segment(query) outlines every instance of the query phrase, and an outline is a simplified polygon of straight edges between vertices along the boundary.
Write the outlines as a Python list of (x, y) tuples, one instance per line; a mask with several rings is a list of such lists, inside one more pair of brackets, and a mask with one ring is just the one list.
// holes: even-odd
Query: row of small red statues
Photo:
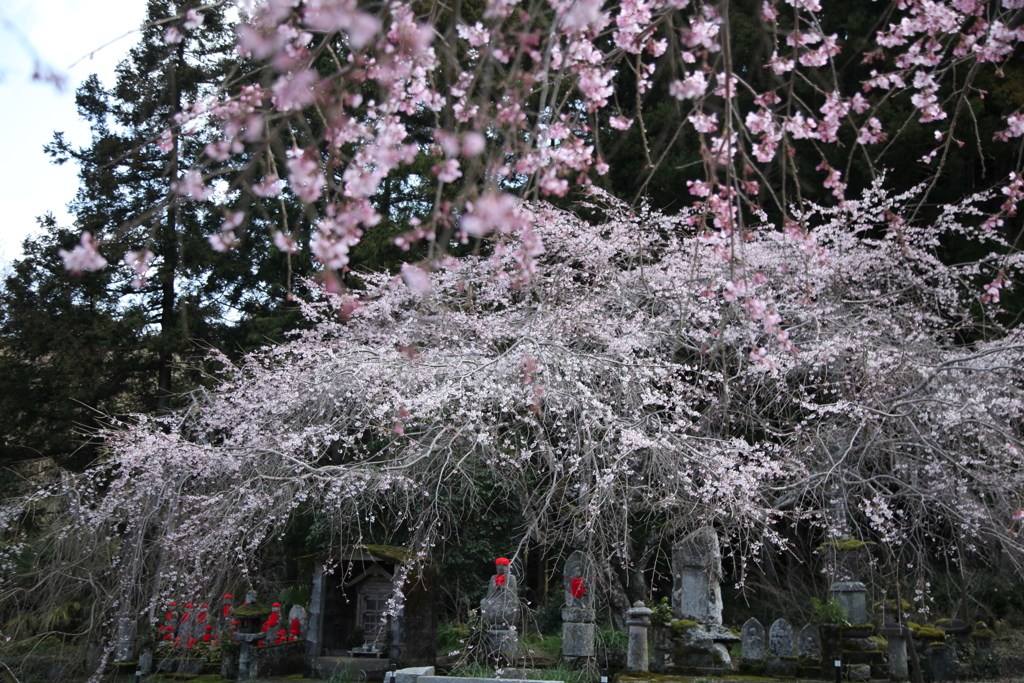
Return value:
[[(208, 604), (204, 603), (197, 608), (191, 603), (186, 604), (180, 613), (176, 602), (168, 602), (163, 623), (157, 627), (161, 644), (171, 647), (189, 649), (202, 642), (218, 642), (220, 631), (229, 631), (232, 636), (238, 631), (241, 622), (236, 619), (229, 621), (233, 615), (232, 594), (225, 594), (222, 599), (220, 614), (212, 613)], [(293, 606), (287, 629), (282, 618), (280, 603), (273, 603), (269, 618), (262, 624), (261, 631), (266, 635), (258, 641), (258, 645), (276, 644), (294, 641), (304, 636), (304, 624), (305, 612), (301, 606)], [(255, 601), (255, 594), (250, 592), (251, 599)], [(250, 605), (248, 597), (244, 605)], [(217, 621), (223, 626), (218, 627)]]
[[(281, 603), (273, 603), (272, 607), (272, 611), (269, 618), (262, 626), (261, 630), (267, 634), (267, 637), (257, 643), (257, 646), (262, 646), (268, 644), (276, 644), (294, 641), (301, 635), (301, 630), (300, 619), (296, 618), (292, 618), (288, 629), (282, 628), (276, 631), (272, 630), (280, 624), (281, 610)], [(234, 626), (239, 622), (233, 622)]]
[[(203, 602), (195, 613), (195, 626), (200, 627), (201, 631), (191, 628), (190, 618), (196, 608), (192, 603), (186, 604), (179, 616), (177, 609), (177, 602), (168, 602), (164, 622), (156, 628), (161, 633), (160, 640), (175, 648), (182, 647), (190, 649), (200, 642), (216, 642), (219, 636), (214, 630), (213, 624), (207, 622), (212, 621), (208, 604)], [(225, 593), (222, 600), (222, 619), (227, 619), (232, 608), (231, 603), (233, 596)]]

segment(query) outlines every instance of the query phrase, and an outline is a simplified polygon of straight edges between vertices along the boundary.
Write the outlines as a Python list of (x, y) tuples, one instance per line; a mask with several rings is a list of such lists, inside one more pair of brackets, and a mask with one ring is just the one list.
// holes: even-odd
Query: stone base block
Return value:
[(722, 668), (728, 670), (732, 670), (732, 661), (728, 649), (722, 644), (710, 640), (682, 638), (677, 638), (672, 640), (673, 648), (671, 654), (671, 661), (677, 666)]
[(766, 662), (765, 672), (768, 677), (795, 677), (799, 674), (800, 666), (797, 657), (769, 657)]
[(411, 667), (399, 669), (395, 672), (395, 678), (394, 683), (415, 683), (420, 676), (433, 676), (435, 673), (435, 668), (431, 666), (427, 667)]
[(697, 667), (697, 676), (723, 676), (731, 670), (720, 667)]
[(847, 669), (847, 675), (849, 680), (854, 681), (869, 681), (871, 678), (871, 666), (864, 664), (855, 664), (849, 666)]
[(844, 638), (842, 641), (842, 649), (845, 651), (873, 651), (879, 649), (879, 643), (870, 637), (865, 637), (863, 638), (854, 638), (850, 639)]
[(752, 660), (740, 659), (738, 662), (738, 668), (739, 672), (745, 675), (756, 676), (761, 676), (764, 672), (765, 668), (765, 664), (764, 660)]
[(561, 653), (562, 657), (571, 659), (583, 657), (589, 658), (596, 656), (595, 642), (596, 628), (594, 623), (579, 623), (565, 622), (563, 626), (563, 635)]
[(650, 672), (655, 673), (666, 673), (669, 659), (667, 651), (657, 649), (653, 649), (649, 665)]
[(861, 652), (855, 652), (845, 651), (842, 656), (842, 659), (845, 664), (858, 665), (881, 665), (885, 663), (885, 652), (878, 650), (873, 651)]
[(487, 645), (487, 655), (490, 660), (501, 660), (507, 663), (516, 663), (518, 654), (518, 636), (516, 632), (511, 630), (488, 630), (486, 639)]

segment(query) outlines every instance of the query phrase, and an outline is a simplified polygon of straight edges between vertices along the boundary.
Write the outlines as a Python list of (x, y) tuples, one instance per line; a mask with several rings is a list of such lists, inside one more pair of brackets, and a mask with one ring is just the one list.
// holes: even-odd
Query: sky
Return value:
[[(51, 211), (62, 226), (73, 224), (65, 207), (77, 191), (77, 167), (70, 162), (60, 167), (51, 164), (41, 147), (52, 139), (54, 131), (64, 131), (68, 140), (77, 146), (88, 144), (90, 136), (87, 124), (78, 119), (73, 90), (92, 73), (97, 73), (106, 86), (112, 85), (115, 66), (138, 39), (137, 30), (145, 16), (146, 0), (0, 0), (0, 148), (3, 162), (0, 166), (0, 267), (20, 256), (22, 239), (39, 230), (35, 218)], [(36, 58), (65, 76), (68, 82), (63, 90), (32, 79)], [(117, 41), (88, 57), (93, 51), (120, 37)]]

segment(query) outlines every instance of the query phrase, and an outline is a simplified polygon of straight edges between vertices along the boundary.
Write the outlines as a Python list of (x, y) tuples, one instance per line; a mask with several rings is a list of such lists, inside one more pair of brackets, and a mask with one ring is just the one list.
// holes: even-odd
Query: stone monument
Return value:
[(486, 628), (487, 655), (489, 663), (515, 665), (518, 655), (518, 645), (517, 624), (519, 620), (520, 610), (516, 577), (510, 573), (510, 561), (506, 558), (499, 558), (495, 561), (496, 573), (491, 578), (487, 594), (481, 601), (481, 615)]
[(717, 534), (712, 527), (706, 526), (685, 537), (673, 547), (672, 556), (673, 581), (672, 610), (677, 621), (673, 623), (671, 639), (671, 657), (673, 665), (701, 669), (698, 674), (729, 671), (733, 668), (728, 646), (741, 640), (722, 625), (722, 605), (720, 582), (722, 575), (721, 556)]
[(798, 673), (798, 659), (793, 655), (794, 649), (793, 628), (787, 620), (779, 618), (770, 626), (768, 638), (769, 657), (766, 669), (767, 674), (774, 677), (785, 676), (791, 676), (795, 677)]
[(830, 596), (835, 598), (844, 610), (847, 619), (851, 624), (858, 625), (867, 623), (868, 619), (866, 594), (868, 589), (864, 583), (857, 581), (840, 581), (832, 584), (829, 590)]
[(819, 634), (816, 628), (810, 624), (806, 624), (797, 636), (797, 649), (798, 657), (804, 662), (809, 663), (820, 664), (822, 652), (821, 639)]
[(812, 624), (806, 624), (797, 635), (797, 652), (801, 677), (816, 678), (821, 674), (822, 670), (823, 653), (822, 640), (820, 633)]
[(722, 573), (721, 556), (718, 538), (713, 528), (706, 526), (689, 535), (673, 547), (672, 554), (673, 578), (672, 607), (676, 618), (693, 620), (703, 624), (722, 624), (722, 602), (720, 584)]
[(571, 554), (566, 562), (564, 570), (564, 595), (565, 605), (562, 610), (563, 632), (561, 659), (585, 664), (595, 656), (595, 594), (596, 570), (594, 562), (590, 555), (577, 550)]

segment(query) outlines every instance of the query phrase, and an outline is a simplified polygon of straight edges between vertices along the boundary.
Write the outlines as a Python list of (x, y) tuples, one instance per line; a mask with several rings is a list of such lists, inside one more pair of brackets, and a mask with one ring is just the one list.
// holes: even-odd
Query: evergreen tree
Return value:
[[(233, 59), (233, 33), (221, 9), (196, 10), (197, 1), (152, 0), (139, 42), (118, 67), (115, 85), (107, 89), (94, 74), (76, 91), (79, 114), (92, 125), (92, 143), (77, 149), (58, 132), (46, 149), (56, 163), (77, 162), (82, 186), (70, 208), (76, 219), (75, 229), (57, 225), (51, 216), (41, 220), (42, 235), (25, 240), (23, 258), (15, 262), (0, 288), (0, 388), (0, 417), (6, 426), (0, 454), (5, 461), (49, 455), (63, 464), (82, 466), (94, 458), (96, 452), (83, 435), (96, 427), (99, 416), (170, 409), (173, 396), (197, 385), (202, 376), (193, 369), (211, 346), (229, 351), (251, 349), (295, 324), (296, 310), (285, 299), (289, 268), (310, 260), (283, 254), (259, 230), (249, 230), (231, 253), (211, 251), (207, 236), (217, 233), (224, 218), (186, 199), (175, 191), (189, 170), (211, 161), (204, 155), (205, 139), (176, 124), (176, 117), (190, 106), (217, 93), (226, 82), (240, 83), (238, 62)], [(68, 273), (60, 255), (72, 251), (84, 231), (92, 235), (110, 266), (96, 272)], [(269, 213), (266, 222), (280, 222), (280, 217)]]
[(24, 257), (14, 263), (0, 290), (0, 417), (5, 427), (0, 449), (0, 461), (7, 463), (46, 455), (74, 468), (86, 465), (95, 455), (95, 446), (82, 435), (96, 425), (97, 414), (118, 414), (145, 408), (144, 396), (154, 393), (145, 378), (154, 371), (145, 349), (144, 318), (135, 311), (120, 309), (116, 270), (109, 269), (75, 276), (67, 272), (58, 251), (78, 241), (77, 232), (57, 226), (50, 215), (41, 221), (44, 234), (24, 241)]

